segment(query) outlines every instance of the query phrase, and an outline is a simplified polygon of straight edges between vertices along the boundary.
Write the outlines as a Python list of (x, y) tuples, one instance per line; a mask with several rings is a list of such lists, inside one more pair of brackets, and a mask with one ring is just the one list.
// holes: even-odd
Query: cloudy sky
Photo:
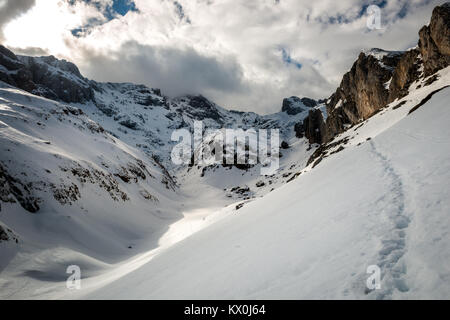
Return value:
[[(201, 93), (224, 107), (262, 113), (277, 112), (281, 107), (282, 98), (294, 95), (321, 98), (328, 97), (337, 87), (343, 74), (349, 69), (361, 50), (376, 47), (391, 50), (404, 50), (417, 45), (418, 29), (429, 21), (433, 7), (446, 2), (434, 0), (342, 0), (133, 0), (0, 0), (0, 42), (19, 54), (52, 55), (72, 61), (78, 65), (84, 76), (100, 81), (126, 81), (140, 83), (159, 88), (168, 96)], [(368, 28), (368, 6), (379, 5), (381, 17), (381, 29)]]

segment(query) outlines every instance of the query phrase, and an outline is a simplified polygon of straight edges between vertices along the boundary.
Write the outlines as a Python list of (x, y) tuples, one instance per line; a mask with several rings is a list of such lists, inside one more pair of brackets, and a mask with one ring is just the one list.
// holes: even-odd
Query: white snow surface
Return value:
[[(2, 149), (10, 146), (17, 154), (3, 153), (1, 161), (15, 160), (28, 167), (26, 180), (45, 179), (45, 168), (55, 173), (68, 159), (110, 174), (140, 158), (154, 178), (138, 179), (136, 183), (118, 182), (131, 201), (111, 201), (110, 196), (95, 184), (80, 184), (83, 202), (75, 202), (73, 206), (61, 206), (43, 192), (40, 196), (48, 200), (41, 213), (30, 214), (16, 204), (2, 203), (1, 225), (19, 237), (19, 243), (0, 241), (0, 298), (5, 299), (291, 299), (450, 299), (450, 185), (450, 110), (448, 106), (450, 88), (443, 89), (413, 113), (407, 113), (431, 93), (450, 84), (450, 67), (439, 72), (439, 79), (429, 86), (423, 86), (426, 80), (412, 85), (408, 96), (394, 102), (376, 115), (336, 137), (335, 141), (348, 139), (340, 153), (337, 146), (314, 168), (305, 164), (313, 151), (303, 139), (289, 138), (290, 149), (283, 151), (280, 174), (270, 177), (260, 177), (255, 168), (245, 173), (237, 169), (213, 168), (202, 178), (198, 168), (177, 171), (180, 188), (167, 189), (161, 181), (165, 174), (140, 149), (134, 147), (134, 133), (123, 142), (108, 133), (95, 132), (98, 111), (86, 109), (87, 115), (64, 115), (45, 111), (55, 108), (61, 111), (65, 106), (4, 85), (0, 89), (0, 133)], [(82, 274), (81, 290), (66, 289), (67, 265), (80, 265)], [(366, 289), (367, 266), (378, 265), (381, 271), (381, 288), (371, 291)], [(250, 186), (254, 196), (246, 199), (225, 196), (232, 186)], [(159, 199), (150, 204), (139, 191), (142, 187)], [(302, 173), (288, 184), (281, 177), (296, 173)], [(45, 127), (29, 125), (48, 115)], [(67, 182), (68, 176), (61, 173), (53, 183)], [(112, 121), (104, 126), (110, 131), (117, 125)], [(266, 186), (254, 187), (260, 179)], [(109, 160), (108, 167), (101, 166), (104, 160)]]
[[(353, 135), (355, 142), (364, 137), (365, 142), (359, 145), (351, 143), (341, 152), (326, 159), (314, 169), (305, 171), (299, 178), (248, 204), (235, 214), (230, 215), (160, 253), (153, 260), (118, 280), (83, 297), (106, 299), (113, 298), (136, 299), (162, 298), (181, 299), (370, 299), (448, 299), (450, 295), (450, 220), (448, 215), (450, 211), (450, 134), (449, 87), (437, 93), (428, 102), (411, 114), (407, 115), (415, 101), (442, 84), (442, 82), (416, 91), (405, 99), (410, 101), (400, 108), (393, 110), (391, 106), (375, 118), (368, 121)], [(381, 268), (381, 290), (366, 290), (367, 268), (372, 264)], [(442, 72), (441, 81), (448, 81), (448, 69)]]

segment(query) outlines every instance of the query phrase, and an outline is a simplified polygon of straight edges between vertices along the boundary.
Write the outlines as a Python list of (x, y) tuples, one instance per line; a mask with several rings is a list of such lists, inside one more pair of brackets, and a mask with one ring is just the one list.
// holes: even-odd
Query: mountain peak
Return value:
[(391, 57), (400, 55), (404, 53), (404, 51), (391, 51), (378, 48), (372, 48), (370, 49), (361, 51), (367, 56), (372, 56), (380, 60), (384, 57), (386, 56)]
[(285, 112), (289, 115), (295, 115), (302, 112), (306, 111), (308, 108), (312, 108), (316, 106), (317, 106), (318, 102), (316, 100), (312, 99), (306, 97), (300, 98), (296, 96), (291, 96), (290, 98), (286, 98), (283, 100), (281, 112)]

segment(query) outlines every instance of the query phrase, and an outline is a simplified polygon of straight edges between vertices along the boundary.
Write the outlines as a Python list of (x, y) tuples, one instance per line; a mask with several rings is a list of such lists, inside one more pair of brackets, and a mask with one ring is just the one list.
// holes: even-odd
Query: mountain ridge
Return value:
[[(358, 124), (365, 120), (393, 101), (400, 99), (406, 95), (411, 84), (415, 81), (429, 76), (446, 67), (450, 64), (450, 51), (449, 47), (450, 39), (450, 2), (434, 8), (429, 25), (422, 27), (419, 32), (419, 39), (416, 47), (404, 52), (396, 51), (387, 51), (377, 48), (361, 52), (350, 71), (344, 75), (340, 85), (327, 101), (326, 105), (328, 117), (317, 121), (311, 121), (307, 117), (304, 121), (313, 125), (312, 133), (317, 130), (320, 134), (312, 134), (306, 132), (308, 140), (312, 143), (328, 143), (338, 134), (343, 132), (350, 127)], [(312, 111), (311, 118), (317, 118), (317, 114)], [(436, 79), (430, 79), (430, 83)]]
[[(174, 256), (202, 275), (198, 279), (210, 283), (209, 270), (197, 269), (197, 262), (184, 257), (180, 249), (166, 250), (176, 243), (195, 255), (205, 253), (207, 263), (216, 258), (215, 271), (222, 269), (222, 248), (232, 259), (227, 261), (232, 277), (223, 281), (251, 284), (240, 291), (249, 297), (273, 295), (278, 285), (278, 274), (267, 271), (263, 285), (255, 270), (261, 265), (271, 265), (299, 283), (310, 283), (314, 297), (327, 295), (322, 272), (311, 274), (311, 265), (302, 265), (303, 257), (296, 253), (297, 246), (325, 272), (327, 263), (339, 269), (337, 278), (347, 280), (346, 289), (334, 285), (332, 297), (389, 298), (408, 294), (410, 277), (404, 261), (409, 249), (418, 249), (407, 245), (416, 219), (428, 221), (425, 208), (433, 206), (439, 214), (430, 216), (445, 226), (447, 161), (448, 130), (438, 131), (448, 118), (445, 107), (450, 85), (448, 16), (449, 4), (435, 8), (429, 25), (421, 29), (418, 47), (403, 52), (372, 49), (361, 53), (333, 95), (326, 100), (291, 97), (283, 100), (280, 112), (268, 115), (228, 110), (200, 95), (167, 98), (157, 89), (130, 83), (100, 83), (84, 78), (74, 64), (54, 57), (19, 57), (0, 45), (0, 268), (2, 275), (0, 297), (71, 297), (64, 287), (66, 265), (81, 265), (88, 292), (130, 274), (116, 284), (120, 290), (99, 290), (99, 296), (122, 295), (131, 284), (144, 290), (132, 292), (139, 298), (159, 295), (143, 284), (155, 284), (163, 295), (173, 291), (154, 270), (172, 270), (182, 280), (185, 264), (157, 264)], [(262, 165), (188, 164), (178, 166), (171, 162), (172, 134), (178, 128), (193, 132), (196, 121), (202, 121), (204, 141), (192, 154), (206, 148), (213, 129), (280, 129), (280, 168), (273, 175), (260, 175)], [(377, 261), (385, 274), (382, 293), (368, 291), (363, 287), (365, 270), (348, 269), (347, 256), (341, 256), (333, 240), (349, 247), (358, 264)], [(449, 233), (443, 228), (438, 237), (425, 239), (435, 243), (445, 243)], [(205, 285), (199, 295), (224, 292)], [(192, 289), (188, 280), (182, 291), (175, 291), (183, 297)], [(150, 282), (139, 276), (147, 268), (152, 271)], [(320, 242), (324, 230), (338, 236)], [(244, 279), (232, 270), (245, 270), (251, 277)], [(296, 296), (298, 292), (287, 285), (286, 297)], [(423, 229), (432, 229), (438, 224), (429, 222)], [(436, 190), (432, 187), (433, 178), (441, 184)], [(233, 265), (234, 261), (246, 261), (245, 266)], [(234, 298), (235, 293), (227, 289), (225, 293)], [(212, 238), (201, 245), (206, 234)], [(432, 257), (443, 253), (431, 250)], [(415, 204), (415, 197), (419, 197), (423, 203)], [(311, 276), (320, 282), (307, 282)], [(419, 123), (427, 120), (423, 131)], [(417, 183), (428, 178), (426, 185)], [(213, 222), (213, 227), (200, 233)], [(139, 273), (132, 272), (145, 265)], [(358, 246), (364, 242), (364, 251)]]

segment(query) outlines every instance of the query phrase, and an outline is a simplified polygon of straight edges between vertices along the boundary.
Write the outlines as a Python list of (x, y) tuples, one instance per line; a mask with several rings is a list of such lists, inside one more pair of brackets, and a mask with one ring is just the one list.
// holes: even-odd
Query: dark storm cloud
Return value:
[(35, 56), (43, 56), (50, 55), (47, 51), (41, 48), (37, 47), (15, 48), (17, 47), (7, 47), (16, 54), (20, 55)]
[(133, 41), (124, 44), (119, 50), (112, 53), (99, 54), (88, 50), (83, 51), (83, 60), (87, 63), (81, 67), (86, 71), (85, 76), (101, 81), (132, 82), (142, 83), (152, 87), (164, 88), (165, 94), (176, 96), (191, 93), (204, 93), (214, 91), (236, 92), (242, 89), (242, 71), (240, 65), (231, 57), (221, 57), (220, 61), (215, 57), (205, 56), (192, 49), (182, 49), (141, 45)]
[(28, 10), (35, 5), (35, 0), (0, 0), (0, 41), (3, 41), (3, 27), (9, 22), (21, 14), (25, 13)]
[[(361, 51), (375, 47), (391, 50), (404, 50), (417, 45), (417, 31), (429, 21), (433, 7), (446, 0), (282, 0), (219, 0), (63, 0), (76, 5), (52, 9), (68, 19), (60, 19), (52, 30), (47, 24), (39, 24), (38, 10), (31, 19), (14, 25), (15, 32), (8, 31), (4, 43), (11, 47), (28, 48), (22, 53), (40, 54), (39, 50), (26, 47), (41, 47), (56, 56), (75, 62), (87, 77), (102, 81), (121, 81), (138, 82), (157, 87), (170, 96), (201, 93), (223, 106), (266, 113), (279, 111), (282, 98), (294, 95), (315, 98), (326, 98), (334, 91)], [(367, 27), (369, 5), (375, 5), (381, 8), (381, 28), (374, 30)], [(60, 1), (36, 1), (39, 6), (53, 8)], [(25, 17), (35, 11), (30, 10)]]

